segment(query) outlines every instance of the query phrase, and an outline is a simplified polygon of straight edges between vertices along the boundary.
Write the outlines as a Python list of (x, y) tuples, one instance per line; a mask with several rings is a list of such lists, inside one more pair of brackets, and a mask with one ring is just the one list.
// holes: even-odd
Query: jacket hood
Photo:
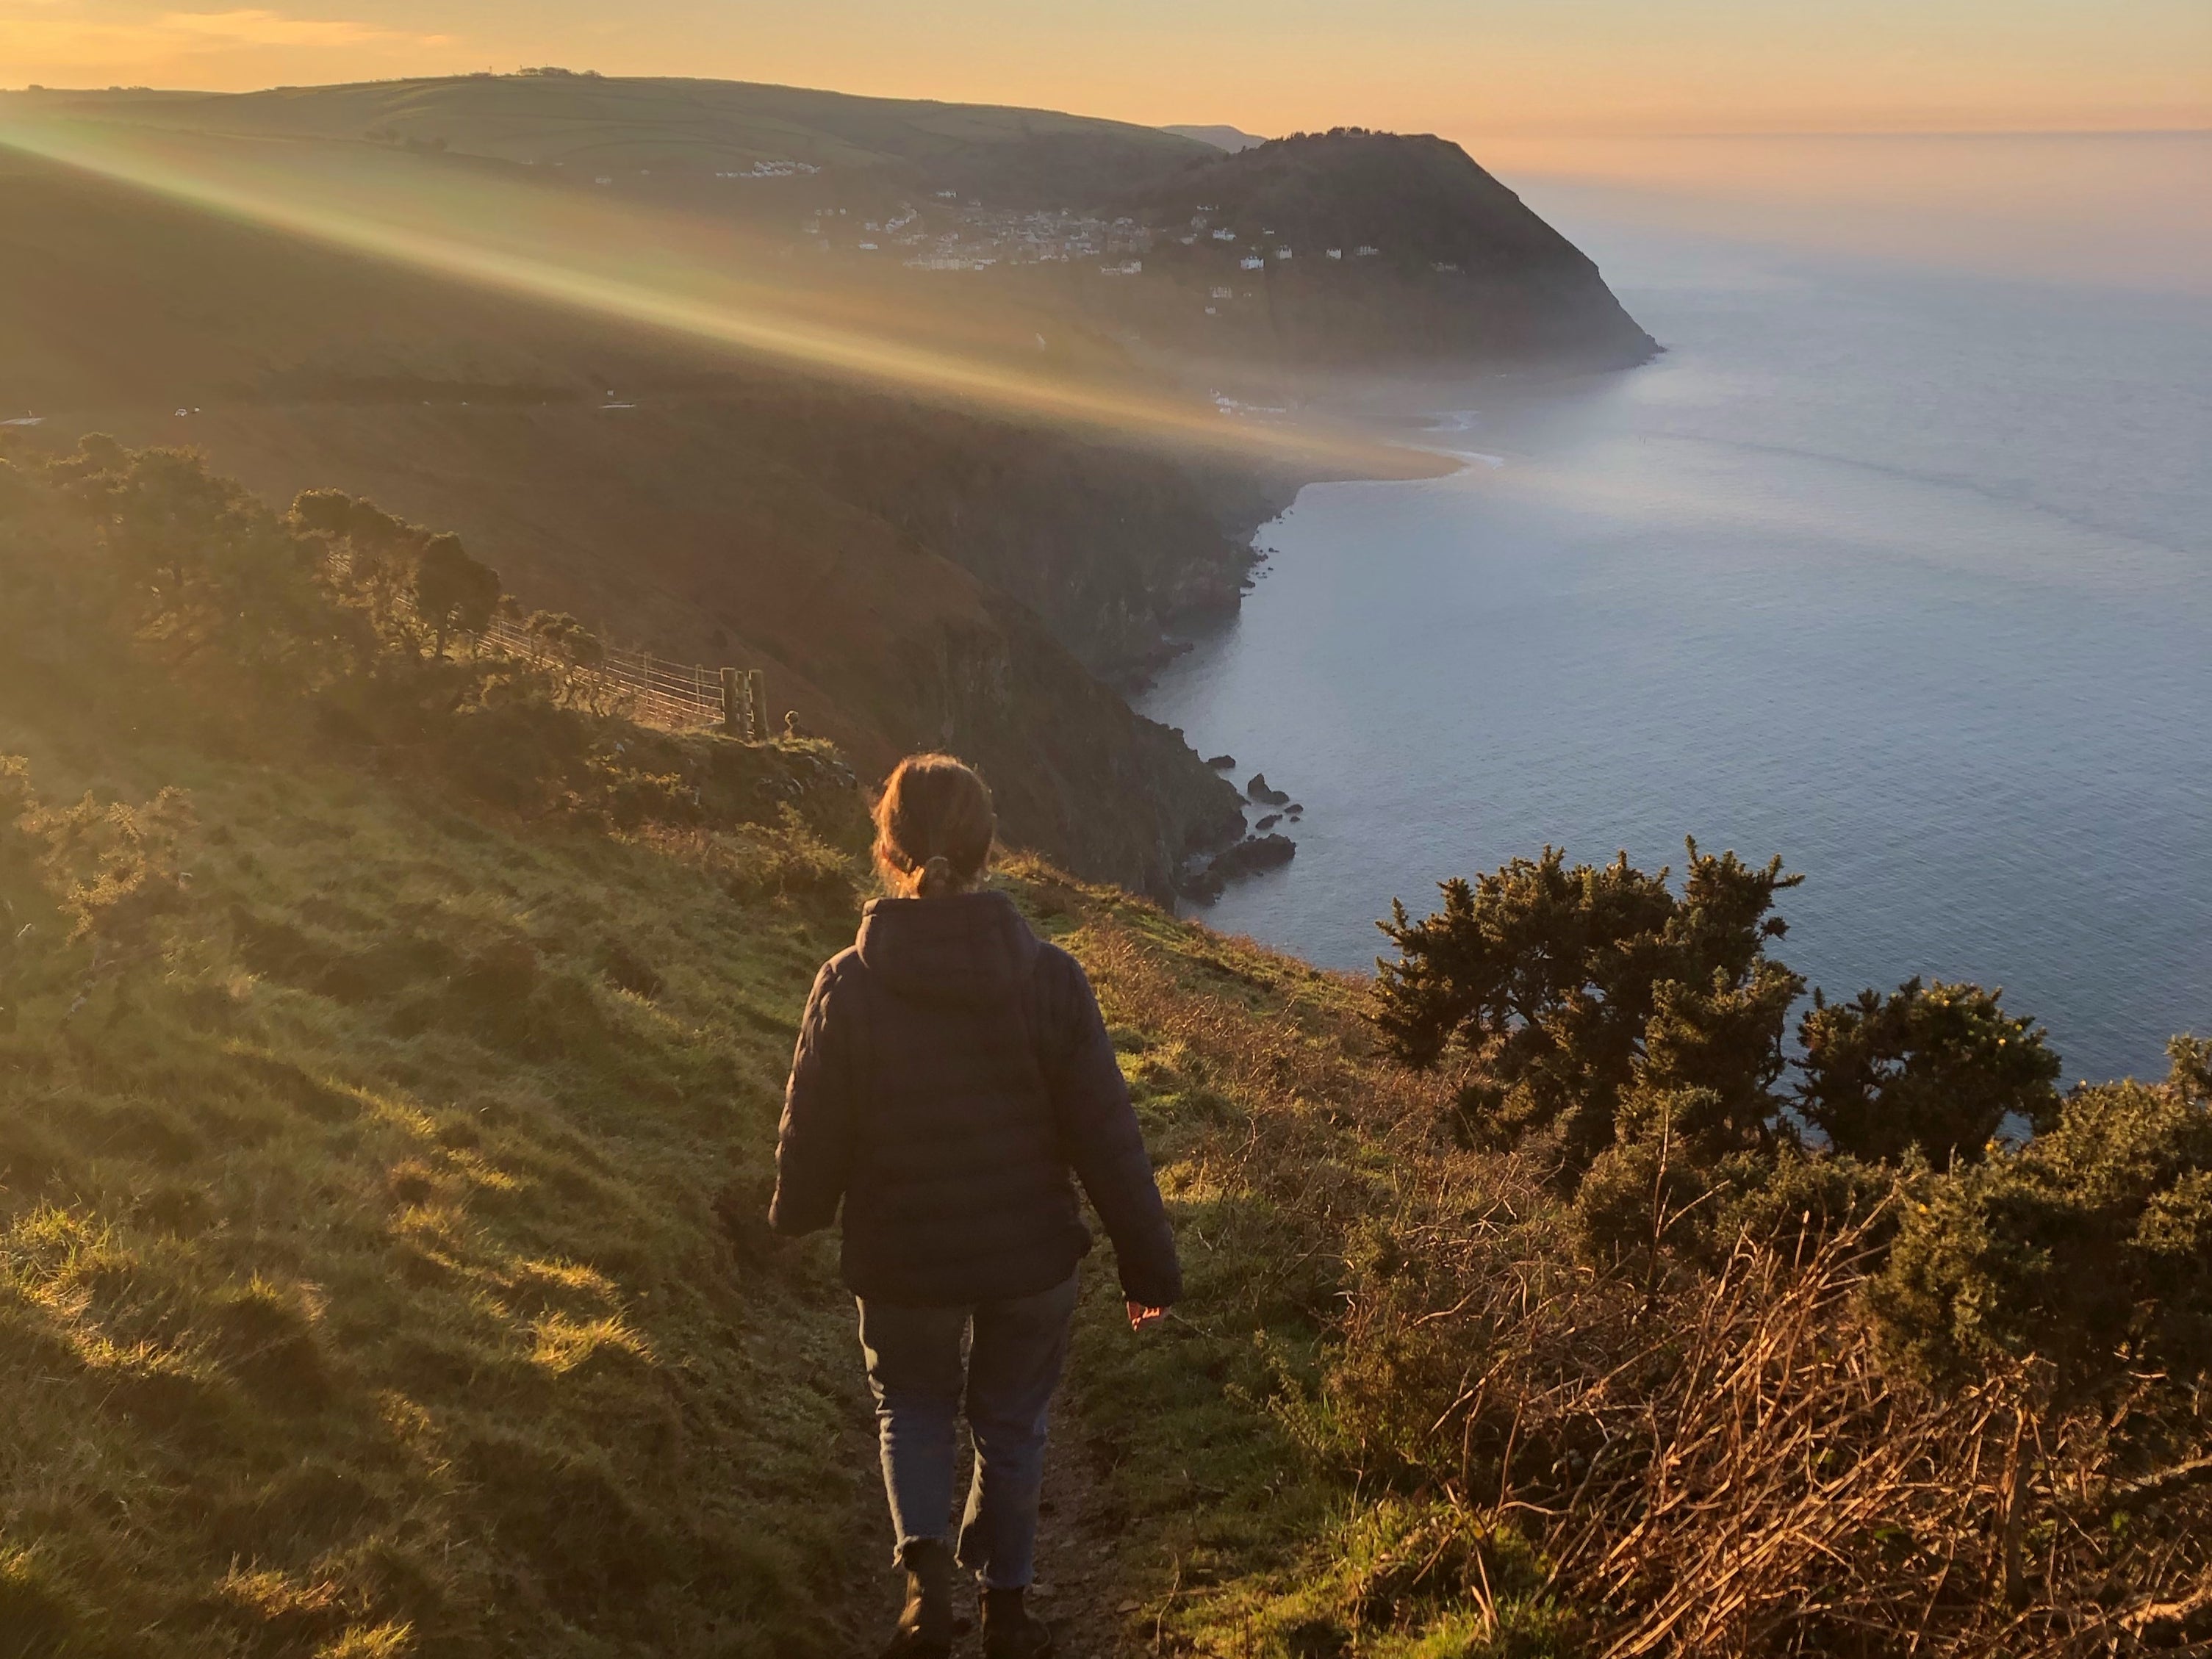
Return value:
[(1040, 948), (1036, 937), (1010, 899), (997, 891), (985, 891), (924, 899), (878, 898), (866, 905), (856, 943), (862, 963), (896, 994), (921, 1000), (954, 1003), (985, 1003), (1002, 1000), (1032, 975)]

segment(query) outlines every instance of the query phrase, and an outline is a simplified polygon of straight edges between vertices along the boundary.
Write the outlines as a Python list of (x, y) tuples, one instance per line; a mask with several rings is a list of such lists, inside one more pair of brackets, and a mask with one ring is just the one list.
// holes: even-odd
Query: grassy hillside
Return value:
[[(432, 648), (362, 546), (266, 514), (185, 461), (92, 446), (61, 465), (0, 464), (0, 1376), (15, 1431), (0, 1443), (0, 1651), (25, 1655), (817, 1655), (848, 1651), (882, 1622), (883, 1544), (849, 1321), (826, 1243), (778, 1244), (761, 1226), (779, 1084), (812, 968), (848, 937), (860, 891), (860, 796), (823, 746), (672, 737), (590, 712), (517, 664)], [(1390, 1057), (1371, 991), (1016, 857), (998, 878), (1095, 978), (1182, 1237), (1191, 1293), (1156, 1340), (1132, 1340), (1096, 1261), (1060, 1438), (1079, 1522), (1056, 1527), (1043, 1570), (1085, 1649), (1230, 1656), (2174, 1653), (2212, 1639), (2212, 1443), (2203, 1370), (2212, 1349), (2212, 1076), (2203, 1045), (2179, 1044), (2171, 1082), (2076, 1090), (2036, 1140), (1943, 1173), (1811, 1160), (1681, 1248), (1662, 1156), (1641, 1247), (1595, 1251), (1553, 1140), (1486, 1151), (1469, 1132), (1472, 1069), (1410, 1072)]]
[(745, 1218), (768, 1152), (787, 1037), (813, 961), (840, 942), (848, 908), (765, 896), (745, 904), (695, 863), (592, 837), (517, 838), (340, 773), (106, 754), (97, 771), (33, 760), (29, 781), (52, 799), (143, 805), (149, 787), (179, 788), (194, 822), (175, 842), (191, 887), (143, 959), (110, 967), (33, 894), (10, 896), (33, 939), (17, 950), (4, 1053), (5, 1351), (12, 1409), (0, 1615), (17, 1652), (307, 1652), (831, 1651), (834, 1625), (806, 1605), (805, 1585), (841, 1580), (866, 1535), (849, 1356), (818, 1273), (764, 1267), (716, 1218), (726, 1190)]
[[(0, 471), (0, 1358), (12, 1407), (0, 1502), (0, 1640), (10, 1654), (833, 1652), (839, 1614), (808, 1589), (843, 1581), (866, 1494), (844, 1333), (818, 1260), (763, 1255), (754, 1221), (791, 1030), (812, 964), (850, 929), (849, 849), (858, 801), (805, 750), (721, 745), (712, 817), (609, 834), (588, 757), (617, 757), (625, 729), (541, 704), (474, 761), (424, 744), (407, 668), (374, 744), (340, 742), (276, 688), (343, 695), (343, 639), (256, 620), (273, 684), (178, 640), (199, 613), (173, 605), (131, 644), (131, 599), (81, 562), (55, 586), (52, 558), (83, 523), (24, 495)], [(505, 811), (455, 803), (447, 764), (483, 775), (550, 787)], [(319, 615), (276, 567), (256, 566), (255, 591), (295, 619)], [(561, 781), (541, 761), (562, 753), (582, 769)]]
[(540, 74), (396, 81), (230, 94), (18, 94), (23, 106), (77, 118), (123, 120), (186, 132), (438, 145), (444, 152), (537, 165), (695, 173), (750, 170), (764, 162), (795, 162), (822, 170), (878, 172), (896, 188), (950, 187), (1002, 201), (1052, 205), (1091, 202), (1130, 182), (1203, 161), (1210, 147), (1167, 131), (1043, 110), (860, 96), (799, 88), (693, 79)]
[(62, 446), (97, 428), (140, 444), (194, 442), (280, 505), (308, 486), (343, 486), (417, 520), (459, 530), (532, 605), (568, 609), (673, 658), (765, 667), (775, 702), (875, 764), (921, 742), (958, 742), (1021, 780), (1006, 805), (1021, 836), (1085, 871), (1164, 894), (1185, 854), (1237, 830), (1235, 797), (1176, 737), (1135, 717), (1101, 681), (1145, 660), (1179, 611), (1231, 608), (1249, 559), (1241, 538), (1282, 496), (1248, 474), (749, 366), (681, 343), (235, 223), (0, 147), (0, 399), (47, 416)]
[(1347, 371), (1430, 374), (1476, 367), (1620, 368), (1646, 360), (1655, 345), (1623, 311), (1589, 260), (1459, 149), (1445, 140), (1343, 129), (1244, 146), (1047, 112), (874, 100), (755, 84), (521, 74), (219, 94), (0, 94), (0, 118), (66, 149), (107, 150), (216, 173), (246, 173), (320, 209), (368, 193), (395, 227), (434, 219), (440, 202), (497, 185), (504, 198), (472, 214), (524, 245), (562, 212), (600, 222), (568, 240), (654, 250), (654, 228), (609, 219), (616, 209), (682, 213), (722, 236), (707, 265), (749, 267), (787, 283), (787, 260), (804, 260), (808, 282), (906, 315), (915, 336), (948, 328), (1018, 341), (1075, 337), (1089, 373), (1109, 374), (1132, 342), (1200, 391), (1224, 374), (1289, 374), (1293, 385)]

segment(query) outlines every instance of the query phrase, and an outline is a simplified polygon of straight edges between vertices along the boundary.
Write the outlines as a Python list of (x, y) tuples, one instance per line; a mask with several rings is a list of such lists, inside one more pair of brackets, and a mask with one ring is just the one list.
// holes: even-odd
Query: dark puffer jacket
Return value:
[(1080, 1179), (1112, 1241), (1126, 1297), (1163, 1306), (1182, 1293), (1177, 1256), (1138, 1123), (1092, 992), (1080, 966), (1066, 952), (1040, 941), (1006, 896), (981, 891), (945, 898), (877, 900), (867, 905), (856, 943), (822, 968), (802, 1021), (782, 1121), (771, 1223), (781, 1233), (800, 1234), (831, 1224), (842, 1198), (845, 1281), (860, 1297), (911, 1305), (958, 1305), (1033, 1293), (1062, 1282), (1092, 1244), (1070, 1175)]

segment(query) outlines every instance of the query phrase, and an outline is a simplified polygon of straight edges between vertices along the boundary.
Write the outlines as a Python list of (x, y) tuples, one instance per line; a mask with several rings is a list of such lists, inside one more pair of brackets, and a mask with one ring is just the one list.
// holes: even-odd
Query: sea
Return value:
[(2046, 1025), (2068, 1079), (2161, 1075), (2170, 1033), (2212, 1033), (2212, 134), (1715, 142), (1678, 164), (1500, 175), (1588, 253), (1665, 354), (1640, 369), (1559, 383), (1501, 375), (1407, 393), (1427, 422), (1413, 440), (1461, 463), (1434, 480), (1316, 483), (1255, 538), (1268, 557), (1237, 620), (1164, 669), (1141, 708), (1297, 799), (1296, 859), (1198, 911), (1212, 924), (1343, 969), (1371, 968), (1392, 900), (1425, 914), (1441, 881), (1561, 846), (1572, 860), (1682, 867), (1685, 838), (1802, 872), (1776, 953), (1835, 998), (1919, 976), (2002, 987), (2005, 1006)]

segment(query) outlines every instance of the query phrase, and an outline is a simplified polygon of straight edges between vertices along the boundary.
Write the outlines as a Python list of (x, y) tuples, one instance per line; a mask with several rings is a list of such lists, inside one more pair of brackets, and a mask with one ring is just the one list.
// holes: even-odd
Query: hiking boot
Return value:
[(1053, 1652), (1054, 1640), (1048, 1626), (1026, 1609), (1023, 1588), (1002, 1589), (987, 1589), (982, 1596), (981, 1625), (985, 1659), (1045, 1659)]
[(906, 1601), (891, 1641), (884, 1651), (883, 1659), (949, 1659), (954, 1634), (951, 1584), (952, 1559), (948, 1549), (941, 1540), (924, 1540), (908, 1544), (902, 1556), (907, 1580)]

